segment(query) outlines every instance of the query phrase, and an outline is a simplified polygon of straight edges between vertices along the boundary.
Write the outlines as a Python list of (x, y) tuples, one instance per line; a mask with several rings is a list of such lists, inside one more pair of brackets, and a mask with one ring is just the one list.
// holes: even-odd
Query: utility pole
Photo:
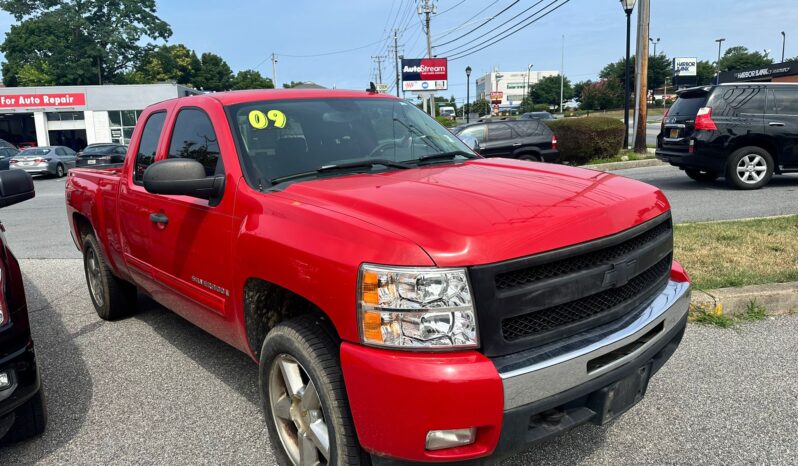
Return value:
[(781, 63), (783, 63), (785, 59), (785, 53), (786, 37), (786, 33), (783, 31), (781, 31), (782, 39), (782, 46)]
[(399, 97), (400, 95), (400, 65), (398, 53), (398, 34), (397, 29), (394, 29), (394, 52), (395, 74), (395, 78), (396, 96)]
[[(427, 50), (428, 58), (433, 58), (432, 52), (431, 33), (430, 26), (431, 18), (431, 14), (435, 14), (438, 10), (431, 0), (423, 0), (423, 6), (419, 6), (418, 11), (419, 14), (425, 14), (425, 24), (426, 30)], [(435, 98), (434, 90), (430, 95), (429, 99), (430, 105), (430, 115), (434, 118), (436, 113)]]
[(276, 69), (277, 61), (277, 57), (275, 53), (272, 53), (271, 58), (272, 65), (273, 71), (272, 78), (275, 89), (280, 87), (279, 86), (277, 82), (277, 73)]
[(635, 117), (635, 126), (634, 151), (638, 153), (646, 153), (647, 149), (646, 144), (646, 131), (647, 111), (648, 93), (647, 82), (648, 60), (649, 55), (648, 46), (650, 14), (650, 0), (641, 0), (638, 11), (637, 49), (636, 54), (636, 79), (635, 98), (636, 102)]
[(563, 100), (564, 78), (564, 43), (565, 45), (564, 33), (562, 36), (561, 60), (561, 71), (560, 75), (561, 75), (560, 98), (560, 104), (559, 111), (564, 114), (563, 107)]
[(376, 62), (377, 68), (377, 78), (378, 84), (382, 84), (382, 64), (383, 60), (387, 57), (383, 56), (372, 56), (372, 59)]

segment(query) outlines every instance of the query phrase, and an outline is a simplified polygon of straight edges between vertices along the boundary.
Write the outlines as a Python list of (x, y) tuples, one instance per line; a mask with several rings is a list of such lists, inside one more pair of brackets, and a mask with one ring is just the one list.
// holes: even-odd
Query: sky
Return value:
[[(183, 43), (200, 53), (208, 51), (221, 55), (234, 70), (256, 69), (266, 76), (272, 77), (271, 53), (278, 54), (277, 77), (279, 84), (291, 81), (313, 81), (328, 87), (364, 89), (373, 78), (375, 66), (372, 56), (392, 55), (392, 28), (397, 27), (403, 31), (399, 38), (399, 51), (409, 58), (419, 58), (427, 51), (420, 18), (415, 12), (416, 0), (277, 1), (157, 0), (157, 14), (174, 29), (168, 43)], [(483, 50), (449, 63), (449, 89), (441, 94), (464, 100), (466, 87), (465, 67), (472, 67), (472, 97), (475, 78), (496, 67), (504, 71), (526, 70), (531, 63), (534, 70), (560, 70), (564, 36), (564, 72), (574, 82), (595, 78), (603, 66), (623, 57), (625, 44), (625, 17), (618, 0), (569, 0), (560, 8), (519, 32)], [(727, 38), (723, 48), (742, 44), (752, 50), (767, 51), (778, 61), (781, 55), (781, 31), (787, 32), (786, 57), (798, 56), (798, 2), (792, 0), (651, 0), (650, 36), (661, 39), (656, 49), (670, 57), (685, 56), (714, 61), (717, 56), (717, 37)], [(555, 6), (566, 0), (436, 0), (437, 14), (432, 16), (431, 29), (433, 46), (457, 38), (508, 6), (507, 11), (465, 37), (434, 49), (436, 54), (462, 44), (461, 51), (492, 37), (553, 1)], [(0, 33), (5, 34), (15, 21), (7, 13), (0, 13)], [(390, 57), (383, 65), (383, 81), (390, 81), (395, 74)], [(528, 8), (532, 8), (514, 20), (508, 21)], [(632, 17), (634, 26), (637, 8)], [(328, 54), (343, 50), (347, 53)]]

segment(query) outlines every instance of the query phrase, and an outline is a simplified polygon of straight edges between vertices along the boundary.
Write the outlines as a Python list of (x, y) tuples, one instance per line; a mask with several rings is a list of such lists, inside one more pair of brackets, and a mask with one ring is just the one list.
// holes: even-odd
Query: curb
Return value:
[(728, 316), (735, 316), (743, 314), (747, 311), (751, 302), (755, 302), (764, 309), (766, 314), (771, 316), (788, 315), (798, 310), (798, 282), (789, 282), (774, 284), (754, 285), (736, 288), (726, 288), (711, 290), (705, 292), (694, 288), (691, 302), (691, 306), (699, 306), (713, 308), (719, 307), (722, 314)]
[(601, 171), (611, 171), (635, 168), (663, 166), (668, 164), (657, 159), (652, 158), (650, 159), (616, 162), (606, 163), (602, 164), (586, 165), (581, 166), (581, 168), (586, 168)]

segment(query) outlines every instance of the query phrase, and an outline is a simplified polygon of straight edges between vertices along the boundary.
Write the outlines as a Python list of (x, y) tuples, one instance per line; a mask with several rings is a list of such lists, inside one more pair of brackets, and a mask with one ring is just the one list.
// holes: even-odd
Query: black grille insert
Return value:
[(664, 221), (647, 231), (635, 237), (613, 246), (557, 261), (495, 275), (496, 290), (505, 290), (527, 285), (539, 281), (553, 278), (588, 269), (604, 263), (609, 263), (619, 258), (635, 251), (656, 240), (663, 234), (671, 234), (671, 221)]
[(672, 256), (668, 255), (653, 266), (633, 278), (626, 284), (617, 288), (613, 288), (570, 302), (549, 308), (505, 319), (502, 322), (502, 333), (505, 340), (511, 341), (547, 332), (574, 323), (580, 322), (602, 313), (608, 312), (628, 302), (633, 301), (653, 290), (666, 277), (671, 266)]

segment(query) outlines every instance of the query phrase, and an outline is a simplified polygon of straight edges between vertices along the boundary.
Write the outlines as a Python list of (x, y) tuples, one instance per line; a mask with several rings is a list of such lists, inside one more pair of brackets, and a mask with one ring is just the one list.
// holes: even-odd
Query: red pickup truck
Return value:
[(74, 241), (83, 254), (89, 293), (100, 318), (114, 320), (135, 311), (137, 290), (250, 356), (258, 363), (262, 401), (273, 447), (281, 462), (294, 465), (471, 461), (489, 461), (584, 422), (603, 424), (619, 416), (643, 397), (650, 378), (676, 350), (686, 326), (690, 279), (672, 257), (672, 225), (668, 201), (658, 189), (630, 179), (573, 167), (504, 159), (484, 159), (409, 102), (373, 92), (313, 90), (272, 90), (222, 93), (172, 99), (146, 108), (138, 122), (123, 167), (70, 170), (65, 200)]

